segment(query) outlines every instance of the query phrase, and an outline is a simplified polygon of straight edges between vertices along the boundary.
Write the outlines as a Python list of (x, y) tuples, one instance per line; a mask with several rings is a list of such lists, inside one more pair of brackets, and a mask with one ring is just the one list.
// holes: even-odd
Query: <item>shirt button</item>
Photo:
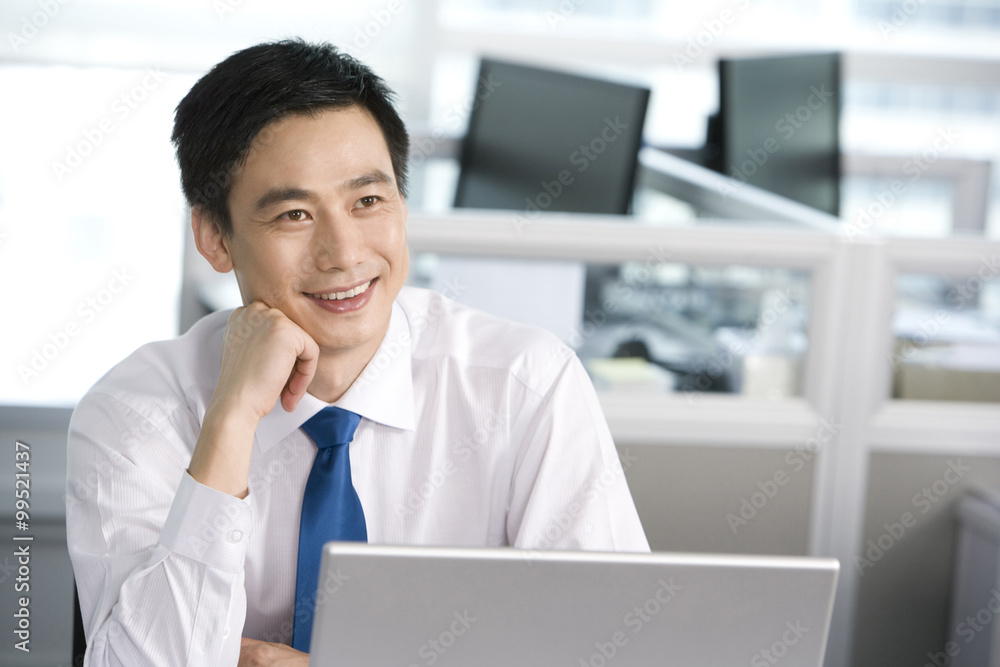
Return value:
[(230, 532), (230, 540), (235, 543), (237, 543), (241, 541), (243, 537), (243, 532), (237, 529)]
[(229, 637), (230, 633), (230, 628), (226, 627), (223, 632), (222, 635), (223, 639), (225, 639)]

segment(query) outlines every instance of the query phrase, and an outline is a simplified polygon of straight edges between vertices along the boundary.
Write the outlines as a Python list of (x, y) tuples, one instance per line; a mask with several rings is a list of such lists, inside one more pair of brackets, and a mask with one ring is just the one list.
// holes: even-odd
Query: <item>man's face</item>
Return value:
[(255, 140), (245, 166), (234, 181), (228, 200), (233, 234), (225, 240), (245, 305), (258, 300), (282, 312), (315, 340), (325, 354), (364, 348), (373, 355), (387, 330), (392, 303), (406, 280), (409, 259), (406, 241), (406, 205), (396, 185), (389, 152), (378, 124), (366, 110), (356, 105), (345, 109), (324, 111), (316, 115), (291, 115), (268, 126)]

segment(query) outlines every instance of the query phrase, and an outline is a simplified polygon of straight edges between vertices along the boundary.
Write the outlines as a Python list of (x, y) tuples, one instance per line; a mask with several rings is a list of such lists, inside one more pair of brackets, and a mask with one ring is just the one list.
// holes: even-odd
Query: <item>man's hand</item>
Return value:
[(292, 411), (305, 393), (316, 371), (320, 349), (310, 336), (278, 309), (271, 308), (261, 302), (255, 302), (247, 306), (236, 309), (229, 318), (224, 341), (220, 377), (209, 410), (214, 406), (236, 406), (255, 415), (258, 421), (274, 407), (279, 397), (285, 410)]
[(195, 480), (205, 485), (241, 498), (247, 495), (250, 458), (254, 434), (261, 418), (273, 409), (280, 398), (284, 410), (292, 411), (305, 393), (316, 372), (319, 356), (319, 347), (309, 335), (280, 311), (258, 301), (247, 306), (236, 309), (229, 318), (224, 340), (220, 375), (214, 394), (206, 412), (201, 431), (188, 471)]
[(309, 655), (282, 644), (265, 642), (242, 637), (240, 657), (238, 667), (262, 667), (266, 666), (289, 667), (308, 667)]

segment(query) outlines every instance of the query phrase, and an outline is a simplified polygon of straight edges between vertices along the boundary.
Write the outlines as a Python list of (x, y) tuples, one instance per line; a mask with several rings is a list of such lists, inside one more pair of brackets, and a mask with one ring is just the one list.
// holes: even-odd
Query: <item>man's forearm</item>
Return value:
[(225, 406), (209, 406), (188, 471), (192, 478), (204, 485), (239, 498), (246, 498), (248, 491), (248, 481), (253, 439), (259, 418), (235, 407)]
[(109, 610), (98, 609), (95, 613), (105, 615), (100, 623), (91, 629), (88, 639), (88, 666), (93, 667), (133, 667), (144, 665), (235, 666), (239, 658), (239, 643), (245, 616), (246, 602), (242, 574), (215, 570), (189, 559), (165, 553), (161, 546), (151, 553), (148, 561), (131, 573), (122, 585), (113, 607)]
[(249, 502), (200, 484), (184, 471), (185, 461), (168, 426), (194, 422), (193, 416), (177, 412), (154, 424), (116, 398), (97, 392), (82, 399), (70, 423), (67, 492), (67, 540), (79, 590), (91, 665), (236, 664), (246, 607), (243, 570), (253, 522)]

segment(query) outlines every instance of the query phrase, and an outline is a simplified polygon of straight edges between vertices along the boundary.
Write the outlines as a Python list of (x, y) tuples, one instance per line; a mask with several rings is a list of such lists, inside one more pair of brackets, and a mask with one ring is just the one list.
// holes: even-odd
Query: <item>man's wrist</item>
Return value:
[(202, 484), (239, 498), (245, 498), (248, 492), (249, 465), (254, 435), (260, 417), (241, 409), (210, 405), (202, 424), (202, 429), (188, 471), (192, 478)]

